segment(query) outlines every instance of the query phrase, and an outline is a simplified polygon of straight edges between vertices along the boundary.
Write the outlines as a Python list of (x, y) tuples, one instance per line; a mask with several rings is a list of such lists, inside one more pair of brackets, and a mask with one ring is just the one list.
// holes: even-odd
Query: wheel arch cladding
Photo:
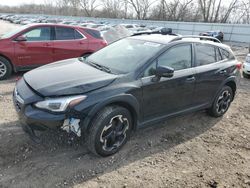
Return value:
[(226, 84), (225, 85), (230, 87), (232, 89), (233, 93), (233, 99), (235, 97), (236, 87), (236, 83), (235, 82), (231, 80), (231, 81), (226, 82)]
[(132, 129), (135, 129), (136, 127), (139, 114), (139, 104), (135, 97), (129, 94), (124, 94), (126, 95), (123, 95), (112, 97), (106, 100), (101, 103), (99, 103), (93, 107), (91, 111), (88, 114), (88, 118), (85, 119), (83, 125), (86, 131), (87, 129), (88, 131), (90, 124), (90, 123), (98, 112), (102, 110), (104, 108), (112, 105), (121, 106), (127, 109), (131, 114), (133, 122), (133, 126)]

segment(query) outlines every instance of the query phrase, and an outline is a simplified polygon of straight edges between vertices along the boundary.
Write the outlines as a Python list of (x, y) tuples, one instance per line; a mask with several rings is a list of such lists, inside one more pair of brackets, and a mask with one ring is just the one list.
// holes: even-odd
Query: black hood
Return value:
[(44, 96), (58, 96), (67, 95), (82, 94), (102, 87), (106, 86), (116, 79), (117, 75), (106, 73), (76, 59), (69, 59), (40, 67), (29, 72), (24, 75), (24, 79), (29, 86), (39, 93)]

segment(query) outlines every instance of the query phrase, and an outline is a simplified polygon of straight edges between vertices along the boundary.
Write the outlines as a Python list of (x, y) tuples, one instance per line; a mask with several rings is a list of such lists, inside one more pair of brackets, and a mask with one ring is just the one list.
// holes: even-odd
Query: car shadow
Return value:
[[(118, 169), (139, 160), (149, 157), (158, 153), (167, 152), (172, 148), (195, 138), (207, 131), (217, 124), (222, 118), (211, 118), (203, 111), (179, 117), (172, 118), (164, 122), (151, 127), (138, 130), (132, 135), (130, 141), (116, 154), (112, 156), (104, 158), (95, 156), (87, 151), (84, 140), (65, 133), (61, 131), (47, 131), (40, 134), (42, 140), (42, 144), (34, 144), (21, 129), (19, 122), (12, 122), (0, 127), (0, 141), (1, 145), (0, 150), (0, 157), (2, 164), (0, 162), (0, 174), (7, 174), (6, 179), (4, 175), (1, 181), (4, 186), (11, 186), (13, 181), (21, 187), (27, 185), (35, 187), (42, 185), (45, 187), (55, 187), (55, 185), (65, 185), (69, 186), (75, 184), (83, 183), (89, 180)], [(7, 126), (8, 130), (2, 131)], [(37, 181), (31, 181), (35, 179)]]

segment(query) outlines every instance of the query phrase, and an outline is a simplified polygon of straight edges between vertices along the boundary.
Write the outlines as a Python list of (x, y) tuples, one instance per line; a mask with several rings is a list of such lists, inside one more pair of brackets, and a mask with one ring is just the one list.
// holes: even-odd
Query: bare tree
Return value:
[(239, 2), (239, 0), (231, 0), (227, 6), (225, 5), (222, 6), (222, 0), (198, 0), (198, 2), (201, 14), (204, 22), (217, 22), (226, 23), (232, 12), (236, 7), (237, 6), (237, 2)]
[(250, 0), (243, 0), (241, 3), (241, 4), (236, 11), (238, 12), (236, 13), (241, 13), (239, 17), (237, 18), (236, 22), (239, 23), (243, 23), (250, 24)]
[(157, 1), (155, 0), (127, 0), (127, 3), (131, 5), (133, 11), (135, 12), (137, 20), (138, 19), (146, 19), (150, 10), (151, 6)]
[(170, 20), (180, 21), (184, 21), (185, 19), (185, 15), (187, 14), (188, 8), (190, 8), (189, 6), (192, 2), (194, 0), (173, 0), (175, 1), (168, 3), (170, 4), (166, 4), (167, 14)]
[(100, 3), (96, 0), (76, 0), (78, 1), (80, 6), (84, 11), (86, 14), (86, 16), (94, 16), (94, 12), (100, 5)]

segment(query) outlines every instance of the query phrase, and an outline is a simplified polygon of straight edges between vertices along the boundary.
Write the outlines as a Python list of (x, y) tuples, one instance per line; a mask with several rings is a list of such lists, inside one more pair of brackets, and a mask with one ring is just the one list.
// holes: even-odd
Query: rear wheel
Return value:
[(12, 67), (9, 61), (5, 58), (0, 56), (0, 80), (3, 80), (7, 78), (11, 75), (12, 71)]
[(127, 141), (130, 135), (131, 131), (132, 124), (132, 120), (130, 112), (125, 108), (118, 106), (108, 106), (98, 113), (91, 123), (91, 127), (87, 136), (87, 145), (90, 151), (95, 154), (105, 157), (113, 154), (119, 151), (122, 147)]
[(213, 116), (214, 117), (219, 117), (224, 115), (227, 111), (228, 110), (233, 98), (233, 92), (230, 86), (224, 86), (219, 93), (215, 99), (211, 108), (209, 109), (208, 110), (209, 115)]

